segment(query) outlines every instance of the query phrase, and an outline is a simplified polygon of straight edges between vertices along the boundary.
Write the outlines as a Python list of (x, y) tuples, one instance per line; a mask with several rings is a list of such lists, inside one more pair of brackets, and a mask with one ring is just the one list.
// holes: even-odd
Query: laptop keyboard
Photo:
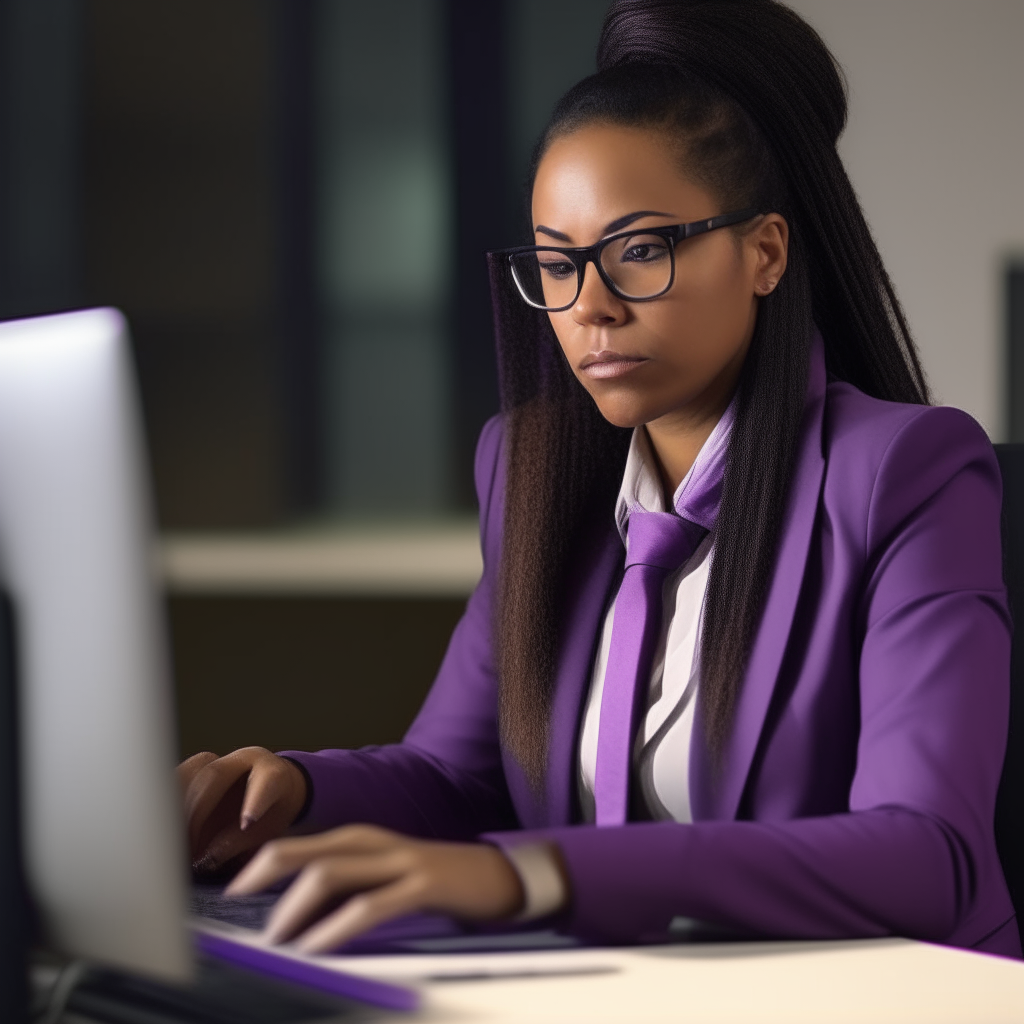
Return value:
[(222, 885), (195, 883), (192, 889), (190, 911), (195, 916), (208, 918), (224, 923), (244, 928), (258, 930), (263, 928), (272, 907), (280, 895), (280, 892), (263, 892), (255, 894), (235, 897), (224, 896)]

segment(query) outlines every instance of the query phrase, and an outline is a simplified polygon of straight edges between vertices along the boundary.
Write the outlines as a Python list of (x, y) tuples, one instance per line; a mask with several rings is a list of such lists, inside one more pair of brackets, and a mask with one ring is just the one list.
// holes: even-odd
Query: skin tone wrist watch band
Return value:
[(525, 901), (522, 910), (512, 919), (517, 922), (527, 922), (547, 916), (562, 908), (567, 900), (567, 888), (557, 861), (555, 853), (548, 843), (526, 843), (517, 846), (503, 847), (503, 852), (517, 872), (524, 890)]

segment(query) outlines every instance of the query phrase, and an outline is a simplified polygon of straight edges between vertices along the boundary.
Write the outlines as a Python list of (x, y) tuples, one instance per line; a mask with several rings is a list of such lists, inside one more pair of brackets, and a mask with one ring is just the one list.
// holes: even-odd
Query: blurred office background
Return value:
[[(0, 0), (0, 316), (12, 317), (93, 304), (117, 304), (132, 323), (152, 465), (176, 665), (182, 750), (361, 744), (398, 738), (421, 701), (479, 568), (473, 524), (472, 457), (476, 434), (497, 405), (483, 250), (522, 241), (530, 150), (557, 96), (591, 70), (605, 0)], [(1024, 82), (1024, 0), (796, 0), (793, 5), (821, 31), (848, 72), (852, 113), (842, 150), (905, 304), (938, 400), (970, 410), (997, 440), (1024, 440)]]

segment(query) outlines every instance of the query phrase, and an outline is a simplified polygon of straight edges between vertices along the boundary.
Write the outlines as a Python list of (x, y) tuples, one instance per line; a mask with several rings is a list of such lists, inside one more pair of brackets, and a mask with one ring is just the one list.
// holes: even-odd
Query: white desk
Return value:
[[(524, 972), (561, 963), (567, 971), (589, 969), (591, 973), (420, 982), (426, 999), (420, 1014), (387, 1016), (384, 1020), (499, 1024), (503, 1022), (681, 1022), (819, 1024), (1012, 1024), (1024, 1023), (1024, 963), (898, 939), (823, 943), (781, 943), (686, 945), (632, 949), (500, 954), (506, 967), (518, 962)], [(430, 973), (441, 960), (436, 957), (338, 958), (338, 965), (403, 982)], [(470, 971), (474, 963), (483, 968), (494, 956), (457, 957)]]

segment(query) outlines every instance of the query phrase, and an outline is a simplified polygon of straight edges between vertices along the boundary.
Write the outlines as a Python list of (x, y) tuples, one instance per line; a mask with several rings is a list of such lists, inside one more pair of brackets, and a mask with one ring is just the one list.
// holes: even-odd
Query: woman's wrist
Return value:
[(300, 824), (309, 812), (313, 797), (313, 788), (312, 781), (306, 769), (299, 761), (287, 756), (277, 755), (289, 768), (289, 776), (293, 781), (293, 798), (289, 802), (297, 808), (291, 820), (290, 827)]

